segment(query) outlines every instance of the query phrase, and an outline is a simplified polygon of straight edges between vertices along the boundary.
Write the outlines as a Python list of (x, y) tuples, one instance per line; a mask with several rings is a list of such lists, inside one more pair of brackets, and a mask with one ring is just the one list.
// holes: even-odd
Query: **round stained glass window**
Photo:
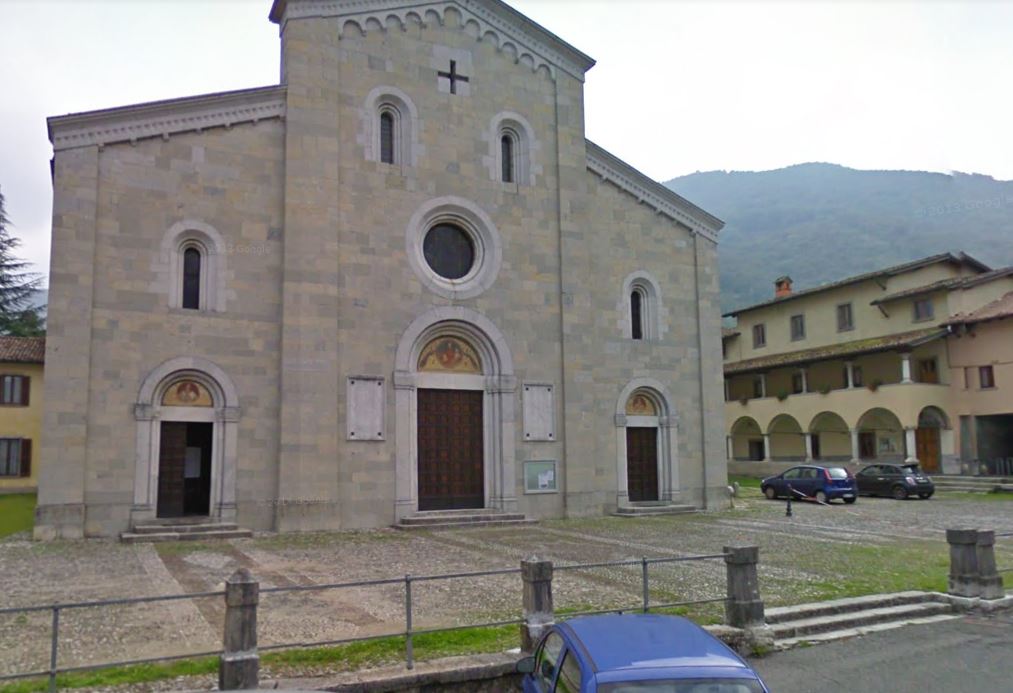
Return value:
[(427, 232), (423, 242), (423, 254), (426, 262), (433, 271), (441, 277), (451, 280), (461, 279), (471, 272), (475, 259), (475, 249), (471, 236), (459, 226), (447, 223), (441, 223), (434, 226)]

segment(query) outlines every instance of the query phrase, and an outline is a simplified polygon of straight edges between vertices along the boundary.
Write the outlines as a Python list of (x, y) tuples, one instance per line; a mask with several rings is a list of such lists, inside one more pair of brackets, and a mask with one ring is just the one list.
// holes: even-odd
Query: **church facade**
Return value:
[(584, 138), (583, 80), (594, 61), (498, 0), (276, 0), (269, 17), (280, 26), (282, 62), (280, 85), (52, 117), (54, 206), (42, 463), (36, 537), (114, 536), (144, 522), (201, 516), (254, 529), (293, 531), (388, 526), (421, 512), (474, 509), (543, 518), (602, 514), (643, 502), (714, 506), (723, 496), (726, 480), (716, 242), (722, 223)]

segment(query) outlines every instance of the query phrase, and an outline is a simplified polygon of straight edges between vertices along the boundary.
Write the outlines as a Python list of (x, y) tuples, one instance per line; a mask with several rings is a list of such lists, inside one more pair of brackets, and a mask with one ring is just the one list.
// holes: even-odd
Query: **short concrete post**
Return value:
[(552, 592), (553, 564), (549, 561), (541, 560), (533, 556), (521, 561), (521, 574), (523, 585), (523, 621), (521, 625), (521, 651), (531, 653), (545, 629), (554, 623), (554, 612)]
[(989, 600), (998, 599), (1005, 597), (1002, 576), (998, 573), (995, 559), (994, 548), (995, 535), (993, 530), (979, 530), (977, 534), (976, 555), (978, 570), (978, 580), (980, 591), (980, 598)]
[(240, 568), (226, 581), (225, 596), (226, 608), (223, 641), (224, 648), (219, 667), (219, 690), (256, 689), (259, 685), (259, 656), (257, 652), (257, 606), (259, 602), (259, 584), (246, 568)]
[(955, 596), (973, 598), (980, 596), (977, 550), (978, 531), (974, 529), (948, 529), (945, 534), (950, 548), (950, 568), (948, 584), (948, 593)]
[(764, 606), (759, 593), (757, 567), (759, 547), (755, 546), (746, 547), (724, 547), (727, 578), (727, 587), (726, 618), (727, 625), (740, 628), (750, 628), (764, 625)]

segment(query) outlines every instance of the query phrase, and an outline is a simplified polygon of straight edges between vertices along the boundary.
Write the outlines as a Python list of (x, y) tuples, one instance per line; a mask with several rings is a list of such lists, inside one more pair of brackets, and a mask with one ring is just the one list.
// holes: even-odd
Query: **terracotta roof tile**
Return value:
[(957, 313), (950, 317), (944, 324), (950, 325), (959, 324), (969, 324), (1005, 318), (1013, 316), (1013, 292), (1009, 292), (1002, 297), (968, 313)]
[(760, 308), (859, 282), (886, 276), (893, 276), (934, 264), (944, 262), (967, 265), (982, 272), (991, 272), (991, 268), (965, 253), (944, 253), (904, 263), (867, 273), (852, 276), (807, 289), (799, 290), (785, 296), (779, 297), (726, 313), (722, 317), (734, 316)]
[(872, 301), (870, 305), (876, 305), (905, 298), (926, 294), (945, 289), (970, 288), (997, 279), (1013, 276), (1013, 266), (994, 270), (977, 275), (947, 278), (925, 285), (894, 293)]
[(766, 356), (725, 364), (724, 371), (726, 375), (765, 370), (820, 361), (883, 351), (900, 348), (916, 346), (946, 335), (948, 330), (933, 327), (914, 331), (867, 339)]
[(44, 363), (45, 353), (45, 337), (28, 337), (0, 336), (0, 362), (39, 363)]

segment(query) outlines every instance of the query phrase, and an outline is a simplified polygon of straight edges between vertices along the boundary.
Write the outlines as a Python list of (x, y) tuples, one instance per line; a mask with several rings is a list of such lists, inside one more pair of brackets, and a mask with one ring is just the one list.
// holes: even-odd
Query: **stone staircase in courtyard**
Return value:
[(1013, 493), (1013, 477), (987, 476), (969, 476), (940, 475), (931, 477), (938, 491), (980, 492), (985, 493), (998, 491), (1003, 492)]
[(223, 539), (246, 538), (252, 536), (252, 530), (239, 528), (236, 524), (227, 522), (213, 522), (205, 518), (198, 520), (160, 520), (137, 525), (129, 532), (124, 532), (119, 536), (123, 543), (147, 543), (177, 541), (201, 541), (213, 539)]
[(908, 625), (930, 623), (958, 618), (953, 606), (941, 595), (928, 592), (909, 591), (890, 594), (874, 595), (786, 607), (767, 608), (765, 612), (766, 620), (778, 649), (785, 649), (804, 643), (818, 643), (849, 638)]
[(401, 530), (431, 530), (452, 529), (472, 527), (483, 527), (534, 524), (536, 521), (518, 513), (507, 512), (496, 509), (484, 508), (480, 509), (468, 509), (425, 511), (420, 511), (401, 519), (394, 527)]
[(686, 514), (698, 511), (694, 506), (663, 501), (641, 501), (639, 502), (631, 502), (626, 505), (619, 506), (612, 515), (619, 517), (642, 517)]

